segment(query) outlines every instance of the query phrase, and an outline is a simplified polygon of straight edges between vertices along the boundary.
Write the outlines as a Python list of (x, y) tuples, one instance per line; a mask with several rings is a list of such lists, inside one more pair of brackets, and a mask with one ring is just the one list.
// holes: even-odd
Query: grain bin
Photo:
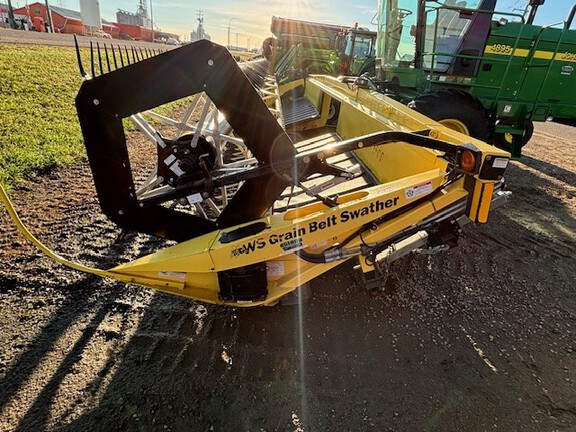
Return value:
[(101, 33), (102, 27), (102, 22), (101, 17), (99, 0), (80, 0), (80, 4), (81, 18), (83, 23), (87, 30), (88, 34), (97, 34)]

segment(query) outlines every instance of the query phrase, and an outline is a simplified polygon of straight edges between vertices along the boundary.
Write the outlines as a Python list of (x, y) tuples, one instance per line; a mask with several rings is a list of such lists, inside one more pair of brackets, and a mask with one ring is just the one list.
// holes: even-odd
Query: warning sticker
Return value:
[(176, 174), (177, 176), (181, 176), (186, 173), (180, 168), (180, 167), (178, 162), (170, 166), (170, 170)]
[(495, 158), (494, 162), (493, 163), (493, 168), (503, 169), (507, 167), (508, 163), (509, 160), (506, 158)]
[(168, 166), (169, 166), (176, 160), (176, 156), (175, 156), (171, 154), (164, 160), (164, 163)]
[(168, 278), (180, 280), (185, 280), (187, 275), (186, 273), (182, 272), (175, 272), (168, 271), (164, 272), (158, 272), (158, 277)]
[(284, 261), (270, 261), (266, 263), (268, 275), (273, 276), (277, 276), (277, 277), (286, 275), (285, 274), (285, 270)]
[(314, 244), (309, 248), (315, 250), (322, 248), (323, 248), (328, 245), (328, 241), (326, 240), (322, 241)]
[(412, 199), (429, 193), (432, 192), (433, 188), (432, 186), (432, 182), (428, 182), (422, 184), (411, 187), (405, 190), (405, 194), (407, 199)]
[(201, 194), (199, 193), (195, 193), (197, 194), (193, 194), (186, 197), (190, 205), (192, 205), (203, 201), (203, 198)]

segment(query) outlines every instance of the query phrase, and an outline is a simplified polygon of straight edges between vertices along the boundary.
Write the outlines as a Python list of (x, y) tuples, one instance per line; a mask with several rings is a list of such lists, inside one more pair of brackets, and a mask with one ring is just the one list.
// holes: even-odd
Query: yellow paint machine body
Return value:
[[(451, 130), (381, 94), (331, 77), (315, 76), (279, 87), (267, 73), (267, 63), (255, 62), (239, 67), (225, 49), (203, 40), (85, 81), (76, 102), (89, 158), (102, 209), (119, 227), (176, 240), (177, 244), (97, 274), (212, 303), (245, 306), (272, 304), (317, 276), (350, 259), (358, 261), (368, 288), (380, 287), (385, 277), (382, 267), (414, 250), (440, 251), (456, 244), (461, 227), (469, 222), (485, 223), (491, 210), (506, 200), (508, 193), (501, 190), (503, 176), (510, 154)], [(154, 170), (143, 184), (136, 184), (130, 163), (122, 120), (128, 118), (153, 142)], [(152, 111), (161, 104), (193, 96), (191, 104), (182, 118), (174, 121)], [(152, 125), (150, 117), (176, 129), (172, 138)]]

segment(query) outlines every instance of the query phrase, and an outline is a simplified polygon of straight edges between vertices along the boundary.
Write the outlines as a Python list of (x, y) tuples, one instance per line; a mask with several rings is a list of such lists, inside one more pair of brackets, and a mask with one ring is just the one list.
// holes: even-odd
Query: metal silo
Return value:
[(89, 34), (94, 35), (99, 35), (102, 31), (102, 23), (100, 9), (100, 5), (98, 0), (80, 0), (81, 19)]

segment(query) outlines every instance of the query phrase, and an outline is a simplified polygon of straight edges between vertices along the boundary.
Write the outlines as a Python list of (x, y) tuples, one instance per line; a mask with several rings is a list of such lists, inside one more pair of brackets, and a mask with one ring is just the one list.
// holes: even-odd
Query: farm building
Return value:
[[(156, 39), (166, 40), (171, 39), (179, 40), (179, 36), (171, 33), (164, 33), (155, 29), (153, 38), (150, 19), (145, 14), (134, 14), (124, 11), (117, 11), (117, 24), (101, 19), (102, 31), (117, 39), (129, 39), (149, 41)], [(88, 35), (87, 24), (83, 22), (81, 12), (56, 6), (50, 6), (51, 16), (55, 32), (60, 33), (83, 35)], [(20, 8), (13, 9), (16, 21), (30, 23), (30, 29), (42, 32), (48, 31), (48, 18), (45, 3), (36, 2)], [(5, 20), (7, 23), (7, 5), (0, 4), (1, 17), (6, 16)]]
[(0, 26), (4, 26), (7, 27), (8, 25), (8, 11), (9, 6), (6, 4), (0, 3)]
[(145, 6), (141, 3), (136, 13), (133, 13), (122, 10), (118, 10), (116, 14), (117, 23), (115, 25), (119, 27), (122, 37), (131, 38), (137, 40), (151, 41), (156, 40), (166, 41), (170, 39), (174, 39), (179, 41), (179, 36), (171, 33), (162, 32), (158, 30), (154, 30), (154, 36), (152, 33), (152, 23), (147, 13)]
[[(83, 24), (80, 12), (56, 6), (50, 6), (52, 20), (55, 32), (62, 33), (84, 35), (87, 33), (85, 25)], [(14, 10), (14, 14), (28, 16), (30, 21), (34, 24), (35, 30), (40, 31), (46, 31), (46, 26), (49, 21), (47, 15), (47, 10), (44, 4), (36, 2)], [(102, 30), (107, 33), (116, 38), (119, 36), (120, 30), (114, 23), (102, 20)]]
[(122, 38), (147, 41), (152, 41), (152, 29), (143, 27), (136, 25), (123, 23), (119, 23), (115, 24), (118, 28)]

